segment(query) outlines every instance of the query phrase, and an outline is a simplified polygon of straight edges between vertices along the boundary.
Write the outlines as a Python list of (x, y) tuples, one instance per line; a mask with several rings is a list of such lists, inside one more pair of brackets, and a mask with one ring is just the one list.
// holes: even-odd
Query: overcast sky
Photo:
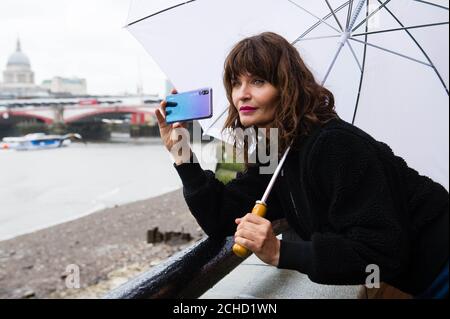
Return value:
[(36, 85), (54, 76), (86, 78), (89, 94), (116, 94), (126, 92), (135, 93), (141, 76), (145, 93), (163, 94), (165, 75), (140, 45), (124, 27), (127, 18), (130, 0), (0, 0), (0, 81), (4, 81), (2, 73), (5, 69), (8, 57), (15, 51), (17, 37), (20, 37), (23, 52), (28, 55), (34, 72)]

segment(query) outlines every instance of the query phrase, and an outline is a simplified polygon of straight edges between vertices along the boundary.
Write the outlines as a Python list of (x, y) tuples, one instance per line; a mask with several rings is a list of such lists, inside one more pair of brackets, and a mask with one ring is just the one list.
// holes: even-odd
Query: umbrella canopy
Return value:
[(357, 1), (325, 0), (196, 0), (189, 1), (164, 0), (134, 0), (131, 5), (127, 28), (146, 49), (179, 91), (211, 86), (214, 90), (214, 116), (210, 119), (199, 121), (206, 134), (221, 138), (219, 132), (226, 118), (228, 105), (222, 81), (224, 60), (234, 44), (246, 37), (269, 31), (282, 35), (296, 47), (319, 81), (335, 94), (337, 111), (341, 118), (361, 128), (379, 140), (388, 144), (396, 154), (403, 157), (411, 167), (441, 183), (448, 189), (449, 177), (449, 16), (448, 1), (442, 0), (361, 0)]

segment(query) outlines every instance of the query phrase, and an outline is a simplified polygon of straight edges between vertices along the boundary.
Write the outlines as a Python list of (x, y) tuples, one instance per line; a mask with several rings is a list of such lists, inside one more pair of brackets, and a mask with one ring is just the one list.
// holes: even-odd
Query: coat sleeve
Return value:
[[(191, 158), (191, 163), (186, 163), (179, 165), (174, 165), (183, 183), (183, 194), (186, 202), (191, 212), (199, 224), (208, 236), (221, 238), (235, 234), (236, 228), (235, 219), (243, 216), (251, 211), (256, 201), (261, 199), (272, 175), (259, 174), (259, 167), (251, 167), (244, 173), (239, 172), (234, 180), (225, 185), (215, 178), (215, 173), (209, 170), (203, 170), (193, 154)], [(270, 220), (279, 219), (283, 217), (278, 200), (274, 194), (269, 196), (267, 202), (268, 208), (266, 218)]]
[(398, 275), (405, 262), (407, 247), (407, 240), (405, 232), (400, 225), (400, 213), (395, 207), (392, 191), (385, 171), (374, 146), (359, 136), (337, 130), (328, 132), (319, 138), (311, 151), (310, 164), (310, 183), (314, 190), (327, 204), (327, 212), (318, 212), (327, 218), (327, 228), (322, 232), (313, 233), (310, 241), (301, 243), (282, 243), (279, 268), (295, 269), (307, 274), (312, 280), (318, 283), (339, 285), (344, 284), (364, 284), (374, 266), (379, 268), (380, 281), (388, 281)]

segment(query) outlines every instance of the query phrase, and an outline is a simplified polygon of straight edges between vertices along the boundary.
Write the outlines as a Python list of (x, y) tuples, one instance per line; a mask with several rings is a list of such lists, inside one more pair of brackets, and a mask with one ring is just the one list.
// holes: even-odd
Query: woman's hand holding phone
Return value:
[[(157, 118), (159, 127), (160, 133), (161, 138), (166, 148), (171, 154), (177, 166), (184, 163), (186, 159), (190, 157), (191, 152), (189, 143), (190, 139), (185, 136), (182, 139), (183, 142), (188, 143), (181, 148), (184, 150), (189, 148), (189, 157), (185, 153), (184, 156), (178, 154), (179, 148), (176, 148), (176, 152), (174, 152), (174, 145), (179, 143), (179, 134), (184, 128), (186, 131), (188, 126), (186, 122), (177, 122), (170, 124), (166, 123), (166, 115), (167, 101), (164, 99), (160, 104), (160, 108), (156, 109), (155, 113)], [(176, 89), (171, 90), (171, 94), (176, 94), (178, 93)]]

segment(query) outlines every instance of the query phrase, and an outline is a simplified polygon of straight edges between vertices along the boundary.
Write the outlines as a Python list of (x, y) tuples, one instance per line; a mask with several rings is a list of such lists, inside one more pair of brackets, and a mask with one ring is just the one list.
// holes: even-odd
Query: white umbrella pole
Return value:
[[(280, 171), (284, 163), (289, 152), (291, 145), (286, 150), (273, 175), (269, 183), (263, 196), (262, 200), (258, 200), (252, 210), (252, 214), (262, 217), (266, 216), (267, 206), (266, 202), (275, 182)], [(248, 257), (252, 253), (247, 248), (238, 244), (234, 244), (232, 249), (235, 254), (239, 257), (244, 258)]]
[(272, 189), (279, 173), (282, 168), (283, 165), (290, 150), (291, 145), (286, 150), (279, 163), (269, 183), (263, 196), (261, 200), (261, 202), (265, 204)]

